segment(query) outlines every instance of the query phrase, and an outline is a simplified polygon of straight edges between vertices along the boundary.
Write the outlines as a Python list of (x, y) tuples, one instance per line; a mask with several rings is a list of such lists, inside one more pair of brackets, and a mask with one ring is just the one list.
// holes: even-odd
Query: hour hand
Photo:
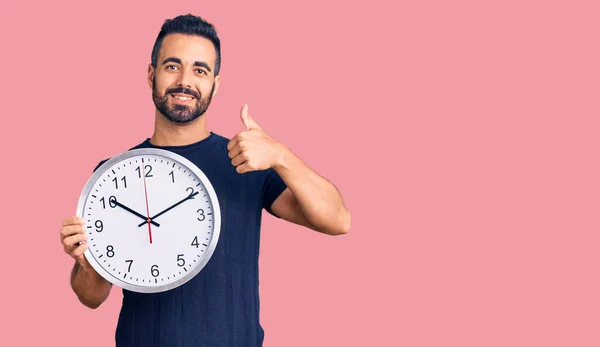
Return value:
[[(190, 194), (186, 197), (176, 203), (155, 215), (150, 218), (150, 222), (152, 223), (154, 219), (155, 219), (160, 216), (179, 205), (188, 200), (193, 199), (198, 194), (197, 190), (196, 192)], [(146, 223), (148, 222), (144, 222), (139, 224), (138, 227), (140, 227)]]
[[(137, 212), (117, 201), (118, 200), (114, 197), (109, 198), (109, 203), (115, 204), (115, 205), (120, 207), (129, 212), (146, 221), (142, 224), (146, 224), (148, 222), (149, 218)], [(150, 223), (158, 227), (160, 226), (160, 224), (151, 220), (150, 219)]]

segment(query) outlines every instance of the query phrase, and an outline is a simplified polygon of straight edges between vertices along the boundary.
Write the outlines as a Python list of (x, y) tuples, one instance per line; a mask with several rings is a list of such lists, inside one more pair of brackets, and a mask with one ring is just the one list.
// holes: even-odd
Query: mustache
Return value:
[(172, 88), (167, 90), (165, 94), (169, 94), (178, 93), (190, 95), (196, 98), (196, 99), (200, 100), (201, 98), (199, 93), (191, 89), (182, 87), (175, 87), (177, 88)]

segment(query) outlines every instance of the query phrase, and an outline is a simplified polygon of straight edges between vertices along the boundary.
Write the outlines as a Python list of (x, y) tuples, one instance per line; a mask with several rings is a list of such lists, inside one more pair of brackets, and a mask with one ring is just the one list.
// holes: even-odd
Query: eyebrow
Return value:
[[(164, 60), (163, 59), (162, 65), (166, 64), (170, 62), (176, 63), (178, 64), (182, 64), (180, 59), (175, 57), (169, 57)], [(211, 67), (210, 69), (209, 65), (204, 62), (196, 61), (195, 63), (194, 61), (194, 66), (198, 66), (203, 67), (209, 71), (210, 72), (212, 72)]]

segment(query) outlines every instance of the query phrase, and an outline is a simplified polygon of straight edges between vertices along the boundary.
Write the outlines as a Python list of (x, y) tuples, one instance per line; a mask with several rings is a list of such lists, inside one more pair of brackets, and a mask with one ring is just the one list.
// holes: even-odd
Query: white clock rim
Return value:
[(79, 197), (77, 208), (76, 215), (85, 219), (85, 202), (90, 196), (91, 190), (98, 179), (111, 167), (118, 162), (133, 157), (148, 155), (153, 155), (165, 157), (179, 162), (185, 166), (200, 178), (207, 191), (213, 205), (213, 215), (214, 225), (212, 233), (212, 239), (202, 260), (193, 270), (188, 272), (184, 277), (176, 281), (166, 284), (161, 284), (153, 286), (139, 286), (122, 280), (116, 277), (102, 267), (88, 248), (84, 253), (84, 255), (93, 268), (104, 278), (113, 284), (130, 291), (141, 293), (157, 293), (167, 291), (178, 287), (186, 283), (196, 276), (206, 265), (212, 257), (219, 240), (221, 225), (220, 205), (215, 191), (209, 179), (199, 167), (186, 158), (174, 152), (162, 149), (154, 148), (139, 148), (125, 151), (109, 159), (100, 166), (96, 170), (88, 179)]

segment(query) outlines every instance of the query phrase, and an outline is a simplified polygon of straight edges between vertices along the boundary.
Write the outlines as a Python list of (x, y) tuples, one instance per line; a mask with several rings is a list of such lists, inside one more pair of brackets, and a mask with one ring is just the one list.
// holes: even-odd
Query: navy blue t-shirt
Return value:
[(213, 255), (201, 272), (185, 284), (166, 292), (149, 294), (133, 292), (123, 289), (123, 300), (115, 335), (117, 347), (133, 346), (148, 347), (237, 346), (262, 347), (264, 332), (259, 321), (259, 294), (258, 271), (260, 231), (262, 208), (277, 217), (270, 209), (271, 205), (287, 186), (273, 169), (238, 174), (228, 155), (227, 145), (230, 140), (211, 131), (209, 137), (191, 145), (161, 147), (152, 145), (148, 139), (133, 148), (159, 148), (171, 151), (183, 156), (199, 167), (209, 179), (218, 197), (222, 216), (220, 236)]

